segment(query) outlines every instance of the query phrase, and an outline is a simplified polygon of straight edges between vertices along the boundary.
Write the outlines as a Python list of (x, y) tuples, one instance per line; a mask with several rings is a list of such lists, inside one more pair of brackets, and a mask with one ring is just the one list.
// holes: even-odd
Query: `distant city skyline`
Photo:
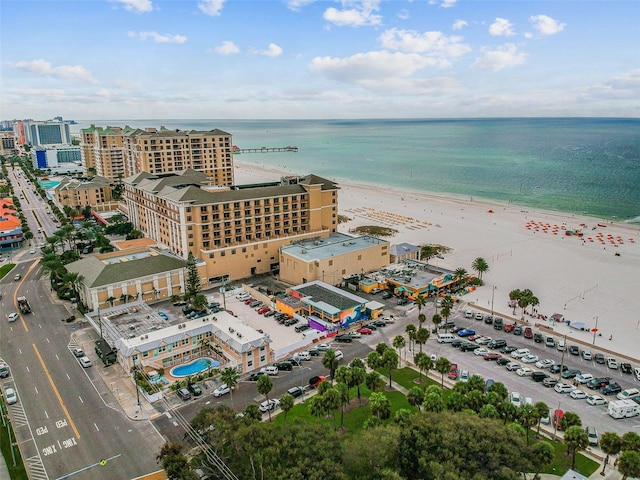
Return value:
[(0, 20), (0, 119), (49, 119), (58, 115), (68, 119), (231, 119), (428, 118), (562, 116), (640, 117), (640, 1), (547, 1), (375, 0), (271, 0), (257, 1), (211, 0), (169, 2), (152, 0), (30, 1), (4, 0)]

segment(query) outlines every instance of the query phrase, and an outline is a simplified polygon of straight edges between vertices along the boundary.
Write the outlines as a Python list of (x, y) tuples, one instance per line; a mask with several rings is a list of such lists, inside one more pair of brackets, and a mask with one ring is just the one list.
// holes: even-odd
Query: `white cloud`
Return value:
[(129, 31), (127, 36), (134, 38), (138, 38), (143, 41), (149, 39), (149, 38), (153, 40), (157, 43), (174, 43), (181, 44), (187, 42), (187, 37), (182, 35), (176, 34), (175, 35), (169, 34), (160, 34), (154, 31), (136, 32)]
[(265, 56), (274, 58), (279, 56), (281, 55), (283, 51), (281, 47), (273, 43), (270, 43), (268, 49), (260, 52), (260, 54)]
[(489, 33), (493, 36), (512, 36), (515, 34), (513, 30), (511, 22), (509, 20), (497, 17), (494, 22), (494, 23), (490, 25), (489, 29)]
[(126, 10), (135, 12), (136, 13), (147, 13), (153, 11), (153, 6), (151, 0), (114, 0), (118, 3), (122, 4)]
[(205, 15), (214, 16), (221, 16), (221, 11), (224, 5), (225, 0), (203, 0), (198, 3), (198, 7)]
[(362, 84), (383, 79), (388, 79), (407, 76), (427, 67), (436, 65), (437, 61), (417, 54), (395, 53), (378, 51), (357, 54), (345, 58), (317, 57), (313, 59), (309, 68), (314, 72), (339, 81)]
[(530, 17), (530, 21), (535, 29), (542, 35), (552, 35), (563, 31), (566, 25), (565, 23), (560, 23), (554, 19), (548, 16), (544, 15), (536, 15)]
[(374, 14), (381, 8), (379, 6), (380, 0), (362, 0), (358, 1), (346, 0), (342, 0), (342, 10), (331, 7), (326, 10), (323, 15), (324, 20), (339, 26), (351, 26), (355, 27), (364, 26), (371, 26), (380, 25), (382, 21), (382, 16)]
[(453, 30), (459, 30), (463, 28), (468, 26), (468, 22), (459, 19), (454, 22), (453, 27), (452, 25)]
[(443, 8), (450, 8), (455, 6), (457, 2), (457, 0), (442, 0), (442, 2), (440, 6)]
[(214, 49), (216, 53), (224, 55), (236, 54), (240, 52), (240, 48), (232, 41), (224, 41), (222, 44)]
[(11, 90), (11, 94), (20, 95), (32, 99), (36, 99), (50, 101), (61, 101), (67, 98), (67, 94), (66, 91), (58, 89), (50, 89), (28, 88), (17, 88)]
[(415, 53), (434, 53), (448, 57), (458, 57), (471, 51), (471, 48), (461, 42), (463, 38), (459, 36), (446, 37), (442, 32), (436, 31), (429, 31), (421, 33), (410, 30), (392, 29), (382, 32), (380, 39), (383, 48)]
[(525, 61), (527, 55), (523, 52), (519, 52), (516, 45), (512, 44), (507, 44), (495, 50), (491, 50), (487, 48), (482, 48), (482, 56), (477, 59), (472, 66), (472, 68), (483, 70), (486, 69), (497, 71), (501, 70), (505, 68), (523, 64)]
[(51, 63), (41, 59), (36, 60), (14, 62), (8, 64), (13, 68), (20, 69), (39, 76), (49, 76), (66, 80), (75, 80), (90, 83), (98, 83), (91, 73), (82, 66), (78, 65), (62, 65), (54, 68)]
[(397, 16), (402, 20), (406, 20), (410, 18), (410, 12), (406, 9), (402, 9), (398, 12)]
[(317, 0), (291, 0), (287, 1), (287, 8), (294, 11), (299, 11), (304, 7), (315, 2)]

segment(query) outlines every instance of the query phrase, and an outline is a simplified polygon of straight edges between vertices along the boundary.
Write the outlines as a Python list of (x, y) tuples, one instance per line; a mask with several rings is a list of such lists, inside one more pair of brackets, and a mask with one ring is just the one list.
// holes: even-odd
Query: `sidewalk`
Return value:
[(0, 480), (11, 480), (10, 474), (4, 458), (1, 454), (0, 456)]

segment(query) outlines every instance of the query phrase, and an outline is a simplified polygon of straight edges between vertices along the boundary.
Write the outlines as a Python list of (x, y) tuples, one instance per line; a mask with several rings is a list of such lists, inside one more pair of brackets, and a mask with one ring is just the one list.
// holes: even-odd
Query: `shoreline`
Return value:
[[(636, 295), (640, 281), (640, 225), (520, 206), (516, 204), (388, 188), (332, 179), (339, 185), (338, 214), (348, 216), (349, 221), (339, 225), (338, 230), (344, 233), (357, 226), (374, 224), (394, 228), (398, 233), (385, 239), (394, 244), (406, 242), (415, 245), (427, 243), (444, 245), (452, 249), (443, 259), (433, 258), (430, 263), (453, 270), (464, 267), (470, 274), (473, 259), (483, 257), (490, 267), (483, 277), (486, 285), (461, 298), (461, 309), (466, 302), (491, 310), (492, 294), (495, 314), (511, 317), (511, 309), (507, 305), (510, 290), (530, 288), (540, 300), (538, 312), (548, 317), (558, 312), (568, 321), (584, 323), (586, 331), (575, 330), (563, 324), (555, 324), (556, 335), (591, 342), (593, 334), (588, 330), (597, 327), (602, 336), (596, 338), (596, 345), (636, 358), (640, 341), (640, 296)], [(293, 172), (236, 161), (235, 175), (237, 184), (279, 180), (283, 176)], [(566, 236), (565, 230), (583, 229), (584, 237)], [(544, 226), (548, 222), (549, 229), (536, 228), (531, 225)], [(557, 225), (556, 233), (552, 232), (553, 225)], [(302, 175), (314, 172), (298, 172)]]

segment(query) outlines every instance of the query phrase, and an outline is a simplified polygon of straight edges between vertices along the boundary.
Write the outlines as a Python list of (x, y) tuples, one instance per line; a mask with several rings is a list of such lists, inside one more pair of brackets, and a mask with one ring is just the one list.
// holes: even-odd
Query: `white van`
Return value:
[(628, 399), (632, 399), (637, 396), (640, 395), (640, 390), (636, 388), (629, 388), (617, 394), (617, 398), (621, 400)]
[(593, 375), (588, 373), (584, 373), (584, 374), (577, 375), (574, 379), (574, 384), (576, 385), (581, 384), (585, 384), (592, 380), (594, 377)]
[(474, 315), (472, 310), (471, 309), (467, 309), (464, 314), (465, 318), (473, 318)]
[(310, 352), (306, 351), (302, 351), (295, 354), (294, 357), (298, 362), (302, 360), (306, 361), (310, 361), (311, 360), (311, 356)]
[(270, 376), (273, 376), (278, 375), (278, 368), (274, 366), (268, 366), (261, 369), (261, 372), (265, 373)]
[(453, 334), (447, 333), (442, 333), (437, 335), (437, 342), (440, 343), (452, 343), (456, 338)]

